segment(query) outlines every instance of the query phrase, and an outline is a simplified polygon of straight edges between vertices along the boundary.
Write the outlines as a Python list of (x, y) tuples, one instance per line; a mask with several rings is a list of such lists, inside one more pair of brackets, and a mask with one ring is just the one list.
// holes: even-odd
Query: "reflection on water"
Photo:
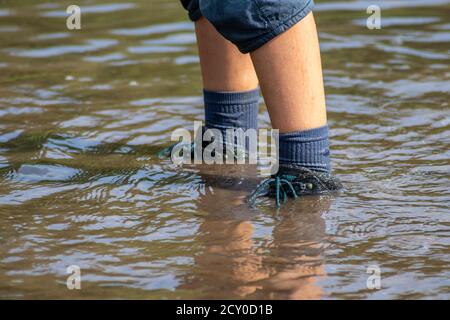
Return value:
[[(249, 208), (244, 198), (260, 180), (254, 167), (203, 168), (199, 167), (179, 168), (156, 156), (158, 149), (169, 144), (170, 132), (179, 127), (191, 128), (193, 120), (202, 120), (201, 84), (193, 26), (176, 0), (80, 2), (83, 11), (82, 30), (68, 31), (65, 26), (65, 2), (5, 1), (0, 6), (0, 298), (315, 298), (450, 298), (449, 205), (450, 201), (449, 40), (449, 1), (379, 1), (383, 17), (381, 30), (367, 30), (365, 9), (374, 1), (317, 1), (317, 17), (321, 39), (335, 170), (347, 188), (339, 197), (305, 197), (277, 211), (270, 200), (262, 199), (256, 208)], [(82, 291), (66, 290), (66, 268), (72, 264), (82, 267)], [(367, 267), (375, 265), (381, 269), (381, 290), (367, 290)], [(269, 117), (262, 107), (260, 115), (261, 127), (269, 127)]]

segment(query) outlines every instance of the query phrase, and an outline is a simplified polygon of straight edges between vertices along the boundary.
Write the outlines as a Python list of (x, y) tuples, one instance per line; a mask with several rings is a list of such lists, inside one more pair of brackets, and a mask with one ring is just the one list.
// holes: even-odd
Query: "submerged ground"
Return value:
[[(82, 30), (66, 30), (66, 1), (0, 1), (0, 6), (0, 298), (383, 298), (450, 298), (450, 178), (449, 57), (450, 21), (448, 1), (318, 1), (315, 13), (320, 33), (331, 130), (334, 169), (347, 188), (339, 197), (306, 197), (277, 211), (271, 201), (261, 200), (256, 208), (249, 208), (244, 199), (258, 181), (254, 168), (179, 168), (155, 156), (158, 149), (169, 144), (170, 132), (179, 127), (192, 128), (192, 120), (202, 120), (201, 84), (193, 28), (177, 0), (103, 1), (82, 1)], [(382, 30), (366, 29), (366, 7), (378, 3), (382, 9)], [(81, 290), (66, 289), (66, 268), (72, 264), (81, 267)], [(381, 271), (381, 290), (367, 289), (368, 269)], [(265, 108), (261, 105), (260, 126), (270, 127)]]

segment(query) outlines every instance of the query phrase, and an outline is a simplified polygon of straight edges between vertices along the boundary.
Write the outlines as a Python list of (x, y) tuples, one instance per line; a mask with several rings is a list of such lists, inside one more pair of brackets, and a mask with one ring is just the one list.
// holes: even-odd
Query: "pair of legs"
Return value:
[(242, 54), (237, 47), (222, 36), (204, 16), (195, 22), (204, 88), (211, 91), (224, 92), (235, 92), (251, 90), (260, 85), (268, 110), (273, 128), (278, 129), (283, 133), (306, 130), (324, 126), (327, 122), (320, 53), (317, 33), (312, 11), (306, 17), (289, 29), (249, 54)]
[(190, 19), (195, 21), (204, 88), (205, 116), (205, 128), (223, 132), (229, 129), (257, 129), (257, 121), (259, 96), (258, 83), (267, 105), (273, 128), (279, 130), (278, 172), (258, 186), (248, 199), (252, 203), (259, 197), (265, 195), (276, 198), (277, 207), (289, 197), (296, 198), (300, 195), (325, 193), (342, 187), (339, 181), (330, 175), (331, 171), (327, 121), (320, 54), (317, 32), (312, 11), (314, 0), (181, 0), (184, 7), (188, 10)]

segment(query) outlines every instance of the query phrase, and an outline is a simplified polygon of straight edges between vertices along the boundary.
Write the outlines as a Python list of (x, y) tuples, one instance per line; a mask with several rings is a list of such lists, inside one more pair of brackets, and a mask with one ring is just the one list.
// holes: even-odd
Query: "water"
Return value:
[[(82, 30), (67, 31), (64, 11), (69, 1), (1, 1), (0, 8), (0, 298), (309, 298), (334, 299), (450, 298), (450, 179), (449, 56), (450, 24), (449, 1), (381, 1), (383, 30), (367, 30), (365, 9), (372, 1), (340, 2), (318, 1), (316, 14), (321, 40), (335, 171), (345, 185), (345, 191), (338, 197), (305, 197), (277, 211), (271, 201), (262, 199), (254, 210), (243, 201), (258, 181), (254, 168), (179, 168), (156, 156), (157, 150), (169, 144), (170, 133), (178, 127), (192, 128), (192, 120), (202, 120), (201, 84), (193, 28), (176, 0), (104, 1), (77, 1), (82, 8)], [(66, 267), (77, 264), (81, 269), (82, 290), (66, 289)], [(381, 270), (381, 290), (368, 290), (367, 282), (371, 265)], [(271, 125), (263, 105), (259, 116), (262, 128)]]

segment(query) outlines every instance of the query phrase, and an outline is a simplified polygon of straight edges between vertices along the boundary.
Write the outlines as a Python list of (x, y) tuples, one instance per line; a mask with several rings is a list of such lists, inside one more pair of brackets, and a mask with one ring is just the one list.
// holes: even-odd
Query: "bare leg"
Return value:
[(290, 29), (255, 51), (251, 55), (260, 83), (261, 88), (270, 116), (273, 127), (284, 133), (315, 128), (325, 125), (327, 121), (319, 45), (316, 27), (312, 13), (309, 13), (306, 17)]
[(241, 54), (233, 44), (221, 36), (206, 18), (202, 18), (195, 23), (203, 81), (204, 88), (213, 91), (245, 91), (255, 89), (258, 85), (258, 80), (249, 54)]

